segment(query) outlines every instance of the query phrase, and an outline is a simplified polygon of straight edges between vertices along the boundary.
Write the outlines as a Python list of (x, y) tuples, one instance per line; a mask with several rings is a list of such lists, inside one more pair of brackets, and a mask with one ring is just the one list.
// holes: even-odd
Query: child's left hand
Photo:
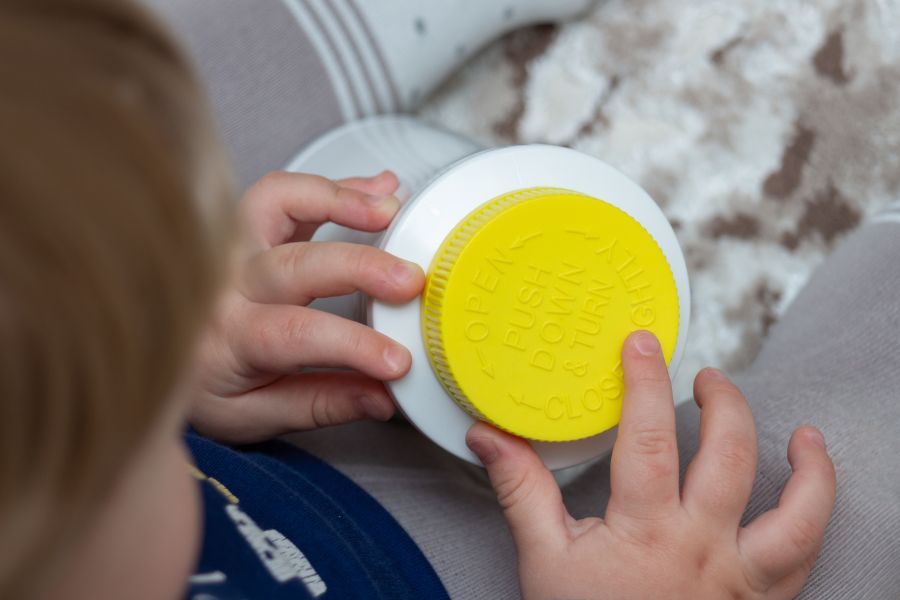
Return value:
[[(390, 224), (400, 205), (394, 196), (399, 182), (390, 171), (374, 177), (335, 181), (307, 174), (272, 173), (249, 190), (241, 206), (242, 222), (252, 239), (253, 251), (241, 258), (236, 281), (220, 301), (213, 324), (200, 347), (200, 393), (191, 406), (190, 423), (203, 434), (231, 443), (254, 443), (283, 433), (344, 423), (365, 418), (388, 420), (396, 409), (382, 382), (402, 377), (410, 368), (411, 356), (404, 347), (365, 326), (306, 306), (317, 298), (347, 294), (359, 290), (381, 301), (401, 303), (415, 299), (425, 283), (421, 268), (375, 248), (356, 244), (309, 241), (319, 225), (329, 221), (364, 231), (381, 231)], [(351, 370), (303, 372), (306, 367), (339, 367)]]
[(821, 433), (809, 426), (795, 430), (787, 446), (787, 457), (793, 471), (776, 506), (744, 525), (743, 518), (757, 473), (757, 435), (750, 407), (740, 390), (718, 371), (705, 369), (694, 381), (695, 400), (700, 408), (699, 448), (681, 482), (676, 433), (676, 420), (669, 372), (657, 339), (648, 332), (633, 333), (625, 342), (622, 353), (625, 390), (620, 423), (610, 463), (610, 495), (604, 518), (574, 519), (565, 508), (560, 488), (530, 444), (481, 422), (473, 426), (466, 437), (470, 447), (484, 463), (517, 548), (522, 596), (528, 600), (569, 598), (588, 599), (788, 599), (799, 594), (817, 558), (835, 501), (835, 470)]

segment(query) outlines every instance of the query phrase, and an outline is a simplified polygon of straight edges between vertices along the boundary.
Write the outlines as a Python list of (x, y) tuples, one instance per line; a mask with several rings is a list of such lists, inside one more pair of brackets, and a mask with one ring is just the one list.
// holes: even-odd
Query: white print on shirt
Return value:
[(226, 514), (232, 519), (239, 531), (256, 553), (273, 578), (281, 584), (294, 578), (300, 580), (315, 599), (327, 592), (327, 586), (298, 547), (276, 530), (261, 530), (253, 520), (236, 505), (230, 504), (225, 507)]
[(214, 571), (207, 573), (199, 573), (192, 575), (189, 579), (189, 583), (192, 585), (207, 585), (223, 583), (227, 581), (226, 575), (221, 571)]

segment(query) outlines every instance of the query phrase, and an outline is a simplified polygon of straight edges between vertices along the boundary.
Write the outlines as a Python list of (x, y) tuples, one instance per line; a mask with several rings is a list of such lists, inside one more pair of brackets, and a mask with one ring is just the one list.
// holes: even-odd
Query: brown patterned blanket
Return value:
[(767, 332), (814, 269), (841, 238), (884, 205), (900, 197), (900, 0), (783, 0), (776, 2), (609, 0), (581, 20), (561, 26), (543, 26), (517, 32), (484, 51), (433, 98), (420, 114), (489, 145), (540, 142), (571, 146), (613, 164), (641, 183), (662, 207), (675, 228), (688, 260), (694, 303), (690, 339), (676, 385), (678, 394), (689, 394), (692, 375), (707, 363), (735, 371), (751, 362)]

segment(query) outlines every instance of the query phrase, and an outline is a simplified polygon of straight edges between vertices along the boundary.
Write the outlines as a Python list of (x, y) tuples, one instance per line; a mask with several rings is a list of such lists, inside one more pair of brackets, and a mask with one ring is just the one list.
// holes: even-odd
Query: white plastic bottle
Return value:
[(328, 224), (313, 239), (369, 243), (419, 265), (429, 274), (422, 298), (399, 307), (355, 296), (318, 300), (313, 306), (365, 323), (408, 347), (414, 359), (410, 373), (387, 386), (405, 415), (424, 434), (457, 457), (479, 464), (463, 440), (474, 419), (482, 419), (529, 440), (551, 469), (568, 468), (609, 452), (612, 446), (622, 402), (621, 344), (631, 331), (648, 328), (658, 336), (672, 373), (676, 370), (686, 341), (690, 310), (690, 295), (685, 262), (671, 226), (646, 192), (620, 172), (597, 159), (566, 148), (541, 145), (515, 146), (486, 150), (469, 141), (407, 117), (386, 117), (349, 124), (314, 142), (289, 165), (287, 170), (316, 173), (336, 179), (392, 169), (400, 177), (403, 207), (386, 233), (373, 235)]

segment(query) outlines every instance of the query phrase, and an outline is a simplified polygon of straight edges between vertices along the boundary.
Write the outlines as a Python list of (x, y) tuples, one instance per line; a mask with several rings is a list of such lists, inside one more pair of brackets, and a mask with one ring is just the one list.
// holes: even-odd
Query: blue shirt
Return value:
[(435, 572), (411, 538), (379, 503), (338, 471), (304, 451), (283, 442), (273, 442), (235, 450), (189, 432), (185, 437), (197, 463), (196, 477), (201, 480), (204, 509), (204, 528), (202, 553), (187, 595), (190, 600), (309, 599), (361, 598), (372, 599), (442, 599), (449, 598)]

